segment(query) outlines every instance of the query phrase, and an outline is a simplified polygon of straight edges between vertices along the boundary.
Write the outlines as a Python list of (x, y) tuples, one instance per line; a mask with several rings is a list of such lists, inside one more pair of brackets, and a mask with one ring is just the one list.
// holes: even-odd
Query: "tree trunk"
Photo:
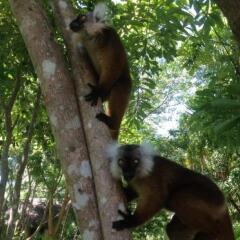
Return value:
[(23, 37), (41, 84), (42, 93), (45, 99), (45, 102), (61, 162), (62, 167), (67, 183), (73, 207), (77, 220), (78, 224), (83, 235), (83, 239), (102, 239), (101, 231), (95, 196), (95, 191), (92, 179), (92, 175), (84, 136), (79, 116), (79, 111), (72, 82), (68, 72), (64, 64), (64, 59), (59, 46), (55, 43), (53, 32), (49, 25), (45, 14), (39, 1), (31, 0), (23, 0), (19, 1), (13, 0), (9, 0), (12, 10), (15, 15)]
[(104, 238), (106, 240), (119, 240), (123, 239), (126, 240), (131, 239), (129, 232), (127, 230), (119, 232), (112, 230), (112, 221), (117, 220), (118, 209), (119, 207), (124, 208), (124, 203), (120, 192), (119, 187), (112, 178), (110, 172), (109, 163), (105, 156), (106, 146), (108, 144), (112, 141), (110, 137), (110, 132), (106, 125), (96, 119), (96, 114), (103, 110), (100, 103), (97, 107), (92, 107), (84, 100), (84, 96), (89, 90), (86, 83), (96, 83), (92, 70), (92, 66), (88, 61), (84, 52), (80, 52), (73, 43), (74, 38), (73, 33), (69, 28), (69, 22), (75, 18), (71, 4), (66, 0), (53, 0), (55, 17), (63, 33), (64, 38), (69, 54), (75, 84), (77, 91), (78, 100), (81, 111), (81, 116), (91, 161), (98, 203), (99, 210)]
[(8, 173), (9, 169), (8, 164), (9, 150), (10, 146), (12, 143), (12, 133), (15, 126), (16, 125), (12, 123), (12, 110), (15, 102), (17, 98), (18, 93), (22, 84), (20, 73), (18, 70), (16, 77), (16, 80), (15, 85), (13, 91), (6, 104), (4, 104), (4, 121), (6, 133), (6, 137), (3, 146), (3, 148), (1, 156), (1, 161), (0, 166), (1, 164), (0, 170), (0, 225), (4, 225), (1, 222), (3, 219), (4, 214), (2, 214), (3, 212), (3, 207), (5, 198), (4, 198), (6, 187), (6, 186), (8, 179)]
[(239, 12), (240, 6), (240, 0), (227, 0), (229, 1), (223, 0), (214, 0), (222, 11), (226, 18), (228, 19), (229, 25), (233, 33), (239, 44), (240, 44), (240, 10)]
[(16, 174), (15, 184), (13, 189), (12, 196), (11, 209), (12, 216), (10, 217), (11, 221), (8, 222), (7, 234), (6, 235), (6, 240), (11, 240), (13, 236), (15, 227), (15, 225), (17, 218), (19, 204), (20, 198), (20, 194), (22, 183), (22, 179), (28, 160), (29, 153), (32, 139), (34, 132), (34, 126), (36, 122), (39, 109), (41, 92), (39, 87), (36, 97), (35, 102), (33, 106), (33, 110), (32, 117), (31, 121), (28, 127), (27, 138), (23, 146), (22, 160), (20, 161), (20, 165), (18, 170)]

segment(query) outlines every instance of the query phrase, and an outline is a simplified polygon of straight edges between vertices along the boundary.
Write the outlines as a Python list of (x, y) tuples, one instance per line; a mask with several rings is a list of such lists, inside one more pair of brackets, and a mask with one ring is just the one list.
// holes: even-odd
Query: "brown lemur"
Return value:
[(116, 230), (121, 230), (127, 228), (134, 228), (146, 222), (162, 209), (166, 209), (174, 213), (173, 218), (167, 226), (167, 234), (170, 240), (234, 240), (234, 235), (231, 221), (225, 199), (223, 194), (215, 183), (207, 177), (201, 174), (186, 168), (155, 153), (149, 144), (144, 144), (140, 145), (134, 144), (121, 145), (113, 144), (108, 147), (108, 156), (110, 159), (110, 165), (112, 176), (120, 182), (122, 177), (127, 181), (127, 186), (124, 190), (128, 203), (136, 198), (137, 206), (133, 214), (130, 212), (125, 213), (119, 209), (118, 211), (123, 218), (122, 220), (114, 221), (112, 227)]
[(100, 113), (96, 115), (96, 118), (105, 123), (110, 129), (113, 140), (118, 138), (121, 122), (128, 105), (132, 85), (126, 53), (120, 38), (115, 29), (110, 26), (106, 23), (106, 7), (104, 3), (100, 3), (96, 5), (94, 10), (84, 15), (80, 15), (70, 23), (70, 29), (77, 34), (76, 42), (75, 43), (79, 45), (79, 43), (83, 46), (87, 53), (96, 72), (98, 77), (96, 85), (88, 84), (91, 90), (91, 92), (85, 96), (85, 100), (91, 102), (92, 106), (96, 105), (99, 98), (103, 101), (108, 101), (108, 106), (107, 113)]

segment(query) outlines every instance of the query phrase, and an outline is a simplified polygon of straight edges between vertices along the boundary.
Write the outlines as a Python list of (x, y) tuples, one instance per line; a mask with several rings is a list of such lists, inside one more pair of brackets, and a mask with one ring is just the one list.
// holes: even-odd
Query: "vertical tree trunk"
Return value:
[(118, 240), (122, 239), (126, 240), (131, 239), (129, 232), (127, 230), (119, 232), (112, 230), (112, 221), (117, 220), (118, 208), (124, 208), (124, 203), (117, 185), (110, 175), (109, 163), (105, 155), (106, 147), (111, 141), (109, 129), (103, 123), (98, 121), (95, 116), (102, 110), (101, 104), (96, 107), (92, 107), (84, 100), (84, 96), (89, 90), (86, 83), (96, 84), (92, 70), (92, 65), (87, 60), (84, 52), (80, 52), (73, 43), (74, 36), (73, 32), (69, 28), (69, 22), (75, 18), (71, 4), (66, 0), (53, 0), (55, 17), (63, 33), (64, 39), (68, 50), (77, 93), (85, 135), (87, 140), (87, 144), (90, 156), (95, 184), (99, 210), (100, 214), (103, 234), (105, 240)]
[(228, 20), (230, 27), (233, 33), (239, 44), (240, 44), (240, 10), (239, 12), (240, 6), (240, 0), (227, 0), (229, 1), (223, 0), (214, 0), (222, 11)]
[(36, 122), (39, 109), (41, 92), (39, 87), (36, 97), (35, 102), (33, 106), (32, 118), (30, 123), (28, 127), (27, 137), (25, 142), (23, 146), (22, 160), (20, 161), (20, 165), (18, 170), (16, 174), (16, 177), (12, 195), (12, 202), (10, 202), (11, 212), (12, 213), (10, 217), (11, 221), (8, 222), (7, 232), (6, 236), (6, 240), (11, 240), (13, 236), (15, 227), (15, 225), (17, 218), (19, 204), (20, 198), (20, 194), (23, 174), (27, 164), (28, 160), (29, 152), (33, 135), (34, 133), (34, 126)]
[(49, 26), (46, 16), (39, 1), (31, 0), (23, 0), (19, 1), (13, 0), (9, 0), (12, 10), (15, 15), (23, 37), (41, 84), (42, 93), (44, 97), (53, 132), (57, 145), (58, 152), (61, 160), (62, 169), (64, 173), (71, 198), (73, 208), (75, 212), (76, 218), (84, 239), (93, 239), (95, 240), (102, 239), (100, 224), (95, 197), (95, 191), (92, 179), (92, 175), (84, 136), (79, 116), (79, 111), (73, 86), (67, 70), (64, 64), (64, 60), (61, 51), (55, 42), (53, 32)]
[(1, 222), (3, 219), (3, 215), (5, 214), (2, 214), (4, 202), (5, 198), (4, 198), (6, 187), (6, 186), (8, 179), (8, 171), (9, 169), (8, 164), (9, 150), (10, 146), (12, 143), (12, 135), (14, 127), (14, 125), (12, 122), (12, 110), (15, 102), (22, 83), (21, 79), (20, 72), (18, 72), (16, 78), (15, 86), (14, 87), (13, 91), (6, 104), (4, 104), (4, 121), (6, 133), (6, 137), (4, 143), (2, 152), (1, 157), (1, 161), (0, 166), (1, 164), (0, 171), (0, 225), (2, 225)]

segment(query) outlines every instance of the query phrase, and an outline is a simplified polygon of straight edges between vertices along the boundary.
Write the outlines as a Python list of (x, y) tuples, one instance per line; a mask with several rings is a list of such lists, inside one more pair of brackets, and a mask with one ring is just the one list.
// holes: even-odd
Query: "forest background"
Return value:
[[(240, 46), (233, 34), (226, 19), (216, 4), (209, 0), (141, 0), (137, 1), (107, 1), (111, 23), (116, 28), (124, 43), (127, 52), (134, 85), (128, 110), (121, 127), (120, 143), (139, 143), (143, 141), (151, 142), (160, 154), (194, 170), (204, 173), (216, 182), (224, 192), (230, 209), (236, 235), (236, 239), (240, 239), (240, 132), (240, 62)], [(12, 224), (10, 217), (12, 206), (17, 204), (18, 208), (11, 239), (25, 239), (31, 220), (34, 226), (39, 226), (32, 239), (41, 239), (42, 235), (41, 228), (48, 223), (48, 230), (43, 238), (76, 239), (81, 239), (75, 222), (58, 157), (53, 136), (36, 75), (24, 43), (11, 11), (8, 1), (0, 0), (0, 120), (0, 151), (1, 157), (0, 174), (4, 171), (3, 159), (7, 160), (8, 178), (0, 217), (0, 234), (6, 238), (8, 224)], [(171, 215), (165, 211), (150, 222), (134, 231), (134, 239), (165, 240), (164, 228)], [(54, 27), (57, 42), (66, 50), (57, 24), (54, 19), (50, 1), (43, 1), (49, 20)], [(92, 9), (95, 3), (91, 1), (72, 1), (75, 8)], [(57, 230), (51, 229), (51, 223), (57, 221)]]

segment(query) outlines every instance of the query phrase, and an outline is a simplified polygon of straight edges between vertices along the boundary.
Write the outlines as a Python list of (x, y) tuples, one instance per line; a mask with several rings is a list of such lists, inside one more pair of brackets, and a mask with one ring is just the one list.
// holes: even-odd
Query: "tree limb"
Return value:
[(54, 40), (54, 35), (40, 1), (32, 0), (20, 0), (22, 1), (9, 0), (13, 12), (17, 20), (19, 27), (40, 82), (42, 92), (46, 106), (61, 162), (61, 166), (67, 182), (67, 186), (70, 194), (72, 204), (78, 224), (81, 230), (83, 235), (91, 235), (92, 239), (98, 240), (102, 239), (98, 215), (91, 170), (89, 162), (89, 158), (86, 146), (85, 138), (79, 116), (79, 111), (73, 85), (71, 79), (70, 75), (65, 65), (64, 58), (61, 50)]
[[(73, 34), (69, 27), (69, 23), (74, 17), (72, 6), (70, 4), (68, 0), (53, 0), (55, 17), (63, 33), (64, 39), (68, 50), (75, 84), (77, 91), (78, 103), (80, 108), (84, 131), (86, 137), (88, 150), (90, 155), (91, 165), (93, 173), (99, 211), (104, 239), (105, 240), (127, 240), (131, 238), (129, 233), (127, 230), (119, 232), (112, 230), (112, 221), (117, 218), (118, 213), (117, 212), (119, 205), (123, 205), (123, 200), (119, 191), (119, 187), (113, 179), (110, 173), (109, 163), (105, 155), (106, 145), (110, 143), (111, 141), (109, 130), (106, 125), (98, 121), (95, 116), (102, 110), (100, 103), (97, 108), (92, 107), (85, 101), (83, 97), (89, 90), (86, 83), (95, 83), (95, 76), (93, 73), (92, 66), (88, 61), (85, 54), (82, 52), (80, 53), (74, 44), (73, 39)], [(106, 188), (106, 182), (108, 186)]]

